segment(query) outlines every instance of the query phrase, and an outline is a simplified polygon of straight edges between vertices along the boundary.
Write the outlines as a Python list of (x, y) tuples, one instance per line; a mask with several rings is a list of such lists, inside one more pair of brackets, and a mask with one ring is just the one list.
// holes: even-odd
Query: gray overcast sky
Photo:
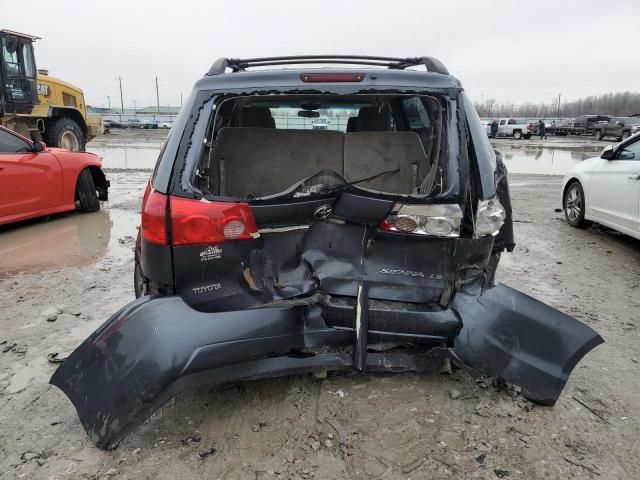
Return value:
[(322, 53), (348, 53), (393, 56), (434, 55), (443, 61), (476, 101), (489, 97), (518, 104), (526, 100), (550, 102), (560, 92), (565, 100), (610, 91), (640, 90), (640, 62), (637, 55), (640, 44), (640, 0), (563, 1), (533, 0), (495, 1), (491, 0), (441, 1), (318, 0), (314, 1), (277, 0), (189, 1), (105, 0), (101, 1), (61, 0), (25, 4), (11, 0), (0, 0), (1, 27), (41, 36), (35, 47), (38, 67), (49, 69), (50, 73), (83, 88), (88, 104), (105, 105), (110, 94), (112, 106), (120, 105), (116, 76), (122, 76), (126, 107), (155, 104), (154, 76), (160, 77), (160, 103), (175, 105), (218, 56), (243, 57)]

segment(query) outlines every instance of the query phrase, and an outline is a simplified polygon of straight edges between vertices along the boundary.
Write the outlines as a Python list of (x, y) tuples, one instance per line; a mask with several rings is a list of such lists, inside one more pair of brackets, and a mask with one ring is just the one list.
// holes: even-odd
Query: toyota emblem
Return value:
[(327, 204), (326, 204), (317, 208), (314, 212), (313, 216), (317, 219), (324, 219), (331, 215), (331, 214), (333, 210), (331, 205)]

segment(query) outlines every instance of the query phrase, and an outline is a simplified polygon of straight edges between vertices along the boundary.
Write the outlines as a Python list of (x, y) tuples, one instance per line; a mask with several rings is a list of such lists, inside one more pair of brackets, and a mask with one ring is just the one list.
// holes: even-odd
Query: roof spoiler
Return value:
[(291, 56), (242, 59), (226, 58), (220, 58), (215, 61), (208, 72), (207, 76), (224, 74), (228, 67), (233, 72), (243, 71), (251, 67), (266, 66), (312, 64), (345, 64), (378, 66), (393, 69), (405, 69), (413, 66), (424, 65), (427, 71), (447, 75), (449, 74), (448, 70), (441, 61), (433, 57), (413, 57), (407, 58), (347, 55), (308, 55), (304, 56)]

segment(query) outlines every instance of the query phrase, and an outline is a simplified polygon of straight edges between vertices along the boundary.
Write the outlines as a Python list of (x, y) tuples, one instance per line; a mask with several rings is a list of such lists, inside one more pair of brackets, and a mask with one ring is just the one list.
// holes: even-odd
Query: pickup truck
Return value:
[[(523, 138), (528, 139), (532, 136), (531, 126), (527, 121), (510, 118), (495, 119), (498, 121), (498, 128), (497, 137), (512, 137), (515, 139), (519, 139)], [(488, 135), (491, 135), (491, 121), (489, 121), (486, 127)]]
[(606, 137), (612, 137), (619, 141), (623, 140), (640, 131), (640, 118), (626, 117), (612, 117), (607, 123), (606, 121), (595, 123), (593, 126), (593, 133), (596, 140), (600, 140)]
[(609, 115), (582, 115), (575, 118), (570, 133), (576, 135), (590, 135), (594, 134), (594, 125), (604, 122), (609, 122), (612, 117)]

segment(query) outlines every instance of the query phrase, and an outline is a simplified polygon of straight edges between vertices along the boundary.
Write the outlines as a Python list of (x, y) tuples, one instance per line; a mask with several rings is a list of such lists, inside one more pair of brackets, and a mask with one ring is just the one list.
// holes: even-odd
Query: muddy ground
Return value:
[(325, 379), (303, 376), (236, 384), (180, 395), (109, 453), (96, 448), (89, 442), (68, 399), (46, 382), (57, 366), (47, 359), (67, 354), (119, 307), (133, 299), (133, 247), (140, 199), (148, 170), (110, 170), (111, 198), (100, 213), (64, 215), (0, 230), (0, 478), (51, 479), (302, 478), (327, 479), (358, 478), (376, 479), (470, 478), (549, 479), (582, 478), (640, 479), (640, 318), (640, 242), (598, 226), (582, 231), (568, 227), (556, 209), (561, 177), (517, 174), (511, 176), (517, 246), (515, 252), (504, 256), (498, 274), (499, 280), (534, 296), (594, 327), (606, 340), (578, 365), (555, 408), (534, 406), (514, 393), (497, 389), (488, 382), (475, 382), (464, 370), (447, 374), (331, 374)]

